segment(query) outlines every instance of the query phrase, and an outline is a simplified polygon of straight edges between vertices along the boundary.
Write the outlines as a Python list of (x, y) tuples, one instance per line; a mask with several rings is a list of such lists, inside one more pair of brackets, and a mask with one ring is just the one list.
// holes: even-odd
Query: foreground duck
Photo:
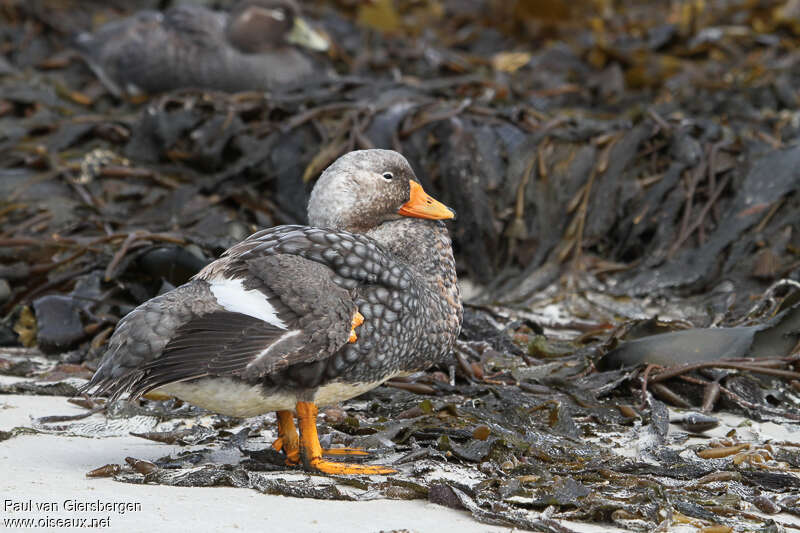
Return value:
[[(450, 239), (442, 219), (454, 218), (454, 212), (424, 193), (407, 161), (398, 153), (385, 150), (364, 150), (345, 154), (324, 171), (312, 191), (308, 207), (309, 226), (281, 226), (257, 232), (230, 249), (196, 275), (192, 281), (141, 305), (120, 321), (99, 368), (85, 389), (116, 399), (127, 393), (132, 399), (155, 390), (222, 414), (247, 417), (277, 410), (278, 437), (274, 447), (285, 452), (288, 464), (303, 464), (306, 469), (339, 474), (387, 474), (395, 471), (381, 466), (348, 464), (324, 460), (316, 429), (317, 408), (352, 398), (377, 386), (392, 377), (424, 369), (447, 355), (460, 331), (462, 309)], [(299, 436), (291, 412), (295, 410), (299, 424)]]
[(296, 83), (308, 78), (314, 73), (313, 63), (305, 54), (291, 45), (296, 44), (318, 51), (327, 49), (328, 41), (312, 30), (299, 15), (298, 7), (293, 0), (245, 0), (237, 3), (230, 13), (218, 12), (200, 6), (181, 5), (162, 12), (150, 10), (141, 11), (130, 17), (108, 23), (92, 33), (83, 33), (77, 36), (74, 45), (88, 64), (108, 89), (117, 96), (149, 94), (187, 87), (213, 89), (225, 91), (267, 90), (281, 85)]

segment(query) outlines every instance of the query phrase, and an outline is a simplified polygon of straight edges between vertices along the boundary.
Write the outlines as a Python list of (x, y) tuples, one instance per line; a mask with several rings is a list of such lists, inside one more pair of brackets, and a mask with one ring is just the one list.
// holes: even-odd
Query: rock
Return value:
[(70, 296), (56, 295), (46, 295), (35, 300), (33, 304), (38, 326), (37, 341), (40, 349), (46, 353), (61, 353), (75, 346), (85, 335), (80, 312), (80, 303)]

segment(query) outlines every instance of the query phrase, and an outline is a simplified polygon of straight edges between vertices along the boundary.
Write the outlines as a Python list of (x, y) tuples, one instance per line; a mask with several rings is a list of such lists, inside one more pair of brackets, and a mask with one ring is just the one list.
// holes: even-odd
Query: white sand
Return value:
[[(0, 520), (11, 517), (28, 518), (104, 518), (110, 515), (110, 526), (103, 531), (231, 531), (351, 532), (402, 529), (429, 531), (435, 527), (436, 531), (457, 533), (482, 532), (504, 532), (510, 530), (478, 523), (467, 513), (420, 501), (387, 501), (348, 502), (301, 499), (261, 494), (254, 490), (222, 487), (179, 487), (120, 483), (108, 478), (86, 479), (85, 472), (109, 463), (122, 463), (127, 456), (151, 460), (176, 452), (180, 448), (133, 437), (117, 437), (97, 439), (48, 435), (23, 435), (0, 442), (0, 483), (2, 490), (1, 511), (7, 498), (17, 502), (57, 502), (61, 511), (0, 512)], [(22, 396), (0, 396), (0, 431), (31, 425), (31, 416), (64, 415), (78, 414), (85, 411), (70, 404), (62, 397)], [(94, 501), (98, 499), (141, 504), (141, 510), (122, 514), (103, 512), (87, 513), (63, 511), (64, 500)]]
[[(10, 518), (81, 518), (108, 519), (111, 527), (102, 527), (102, 531), (240, 531), (267, 531), (344, 533), (401, 530), (446, 533), (485, 533), (508, 532), (512, 529), (479, 523), (467, 513), (422, 501), (381, 500), (354, 502), (302, 499), (262, 494), (254, 490), (222, 487), (207, 488), (128, 484), (105, 478), (87, 479), (86, 472), (109, 463), (123, 464), (126, 455), (150, 461), (175, 452), (182, 448), (128, 436), (98, 439), (39, 434), (22, 435), (0, 442), (0, 521)], [(31, 417), (80, 414), (86, 411), (69, 403), (62, 397), (26, 396), (0, 396), (0, 430), (7, 431), (14, 427), (31, 427)], [(64, 510), (65, 500), (94, 502), (98, 500), (139, 504), (141, 510), (120, 514), (113, 512), (69, 512)], [(33, 511), (3, 512), (7, 500), (16, 503), (32, 502)], [(564, 524), (579, 531), (594, 532), (620, 530), (584, 524)], [(54, 501), (60, 511), (36, 510), (36, 505)], [(39, 531), (56, 529), (39, 527)]]
[[(50, 434), (22, 435), (0, 442), (0, 530), (55, 531), (53, 527), (26, 529), (4, 527), (3, 521), (10, 518), (55, 519), (105, 519), (110, 524), (97, 530), (106, 531), (241, 531), (331, 532), (370, 532), (404, 530), (416, 532), (458, 533), (509, 532), (513, 529), (478, 523), (466, 512), (451, 509), (423, 501), (379, 500), (356, 502), (304, 499), (262, 494), (252, 489), (221, 487), (187, 487), (129, 484), (106, 478), (87, 479), (85, 473), (106, 464), (123, 464), (126, 456), (152, 461), (190, 448), (154, 442), (128, 435), (99, 438), (89, 438)], [(65, 397), (0, 395), (0, 432), (17, 427), (32, 427), (32, 420), (41, 416), (85, 414), (85, 410), (67, 402)], [(705, 438), (693, 437), (690, 442), (704, 442), (709, 437), (720, 437), (733, 430), (745, 441), (796, 440), (796, 428), (768, 423), (759, 424), (734, 415), (716, 413), (721, 426), (707, 432)], [(71, 512), (64, 509), (65, 501), (94, 502), (98, 500), (137, 504), (138, 509), (124, 514), (113, 512)], [(565, 522), (561, 524), (577, 532), (594, 533), (623, 531), (612, 526)], [(800, 519), (783, 513), (769, 517), (788, 525), (800, 526)], [(30, 502), (33, 507), (30, 511), (8, 512), (9, 507)], [(58, 511), (37, 510), (36, 505), (50, 503), (58, 505)], [(622, 446), (616, 452), (631, 455), (635, 448)], [(0, 375), (0, 383), (21, 380)], [(104, 415), (96, 414), (92, 418), (104, 423)], [(670, 433), (682, 430), (673, 424)], [(673, 410), (673, 419), (682, 412)]]

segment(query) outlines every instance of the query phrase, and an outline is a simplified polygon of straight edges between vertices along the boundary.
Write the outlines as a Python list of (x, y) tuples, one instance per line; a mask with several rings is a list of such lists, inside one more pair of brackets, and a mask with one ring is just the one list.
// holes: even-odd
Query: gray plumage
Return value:
[[(314, 72), (314, 65), (306, 55), (289, 44), (286, 37), (297, 15), (297, 8), (293, 0), (247, 0), (238, 3), (230, 14), (210, 10), (201, 6), (181, 5), (163, 12), (148, 10), (139, 12), (130, 17), (108, 23), (92, 33), (82, 33), (75, 38), (74, 46), (103, 83), (116, 95), (162, 92), (180, 88), (205, 88), (232, 92), (271, 89), (281, 85), (301, 82)], [(279, 20), (255, 16), (247, 9), (276, 14)]]
[[(396, 215), (398, 208), (408, 201), (409, 180), (414, 175), (404, 158), (393, 152), (374, 150), (350, 153), (324, 173), (315, 188), (309, 207), (311, 221), (326, 218), (321, 212), (331, 205), (347, 204), (349, 215), (337, 215), (341, 229), (286, 225), (258, 232), (228, 250), (221, 258), (205, 267), (191, 282), (139, 306), (121, 321), (100, 366), (86, 389), (116, 397), (128, 393), (135, 397), (168, 384), (220, 377), (260, 389), (262, 397), (283, 396), (312, 401), (319, 388), (334, 383), (374, 386), (395, 375), (423, 369), (447, 355), (459, 332), (462, 312), (450, 240), (443, 222)], [(356, 343), (348, 343), (352, 317), (357, 309), (364, 317)], [(362, 234), (344, 230), (360, 226), (369, 227)], [(392, 179), (381, 177), (391, 171)], [(357, 182), (359, 190), (349, 190)]]

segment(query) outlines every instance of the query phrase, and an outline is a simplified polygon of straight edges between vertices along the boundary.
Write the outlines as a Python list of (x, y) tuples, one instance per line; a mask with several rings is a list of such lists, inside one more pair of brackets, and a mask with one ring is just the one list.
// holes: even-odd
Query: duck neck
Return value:
[(385, 222), (378, 227), (367, 232), (367, 235), (377, 241), (381, 246), (395, 257), (401, 260), (414, 270), (430, 289), (441, 296), (454, 309), (460, 311), (461, 305), (451, 241), (444, 222), (412, 218), (404, 218), (399, 220)]

